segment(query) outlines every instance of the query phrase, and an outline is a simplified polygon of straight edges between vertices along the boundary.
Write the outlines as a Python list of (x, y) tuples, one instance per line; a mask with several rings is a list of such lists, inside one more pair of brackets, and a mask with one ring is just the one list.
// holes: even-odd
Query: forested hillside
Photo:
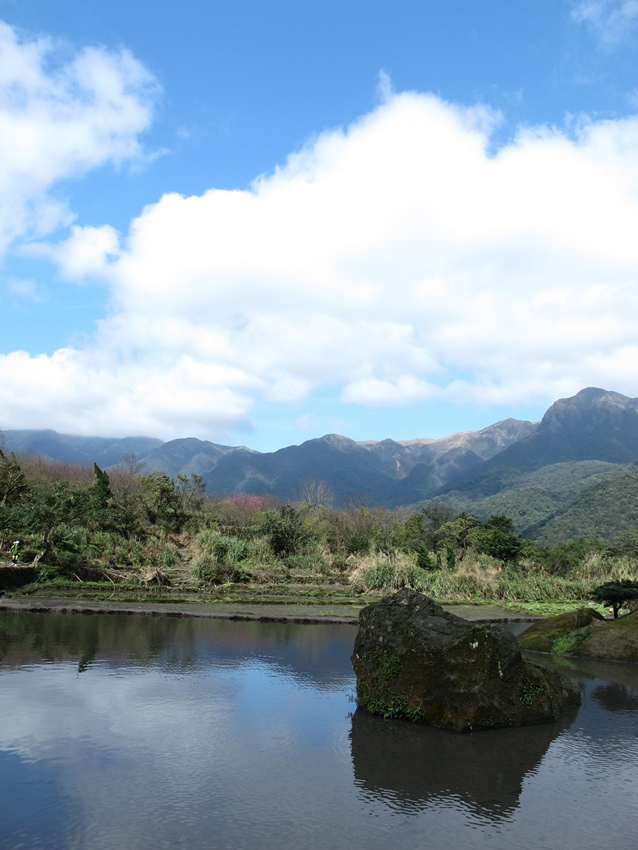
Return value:
[(555, 545), (560, 542), (586, 536), (603, 538), (616, 543), (630, 539), (638, 539), (638, 469), (634, 464), (629, 471), (616, 473), (586, 488), (567, 508), (528, 530), (529, 536), (541, 543)]
[[(59, 591), (131, 596), (160, 587), (163, 593), (188, 593), (198, 598), (249, 585), (272, 593), (301, 595), (319, 586), (349, 597), (410, 585), (437, 598), (487, 600), (586, 600), (593, 586), (610, 576), (633, 580), (636, 576), (638, 537), (621, 533), (615, 543), (592, 537), (590, 527), (580, 540), (566, 537), (550, 547), (523, 538), (507, 514), (495, 513), (483, 518), (436, 501), (419, 510), (375, 507), (352, 503), (343, 508), (330, 506), (329, 492), (319, 482), (309, 483), (301, 500), (286, 503), (272, 496), (236, 495), (221, 499), (208, 496), (201, 475), (180, 475), (175, 479), (157, 471), (144, 475), (131, 464), (107, 472), (97, 465), (71, 464), (31, 455), (22, 456), (0, 450), (0, 560), (8, 567), (10, 547), (19, 565), (14, 569), (0, 569), (0, 588), (9, 588), (22, 568), (30, 565), (38, 579), (29, 592)], [(591, 508), (588, 491), (597, 490), (620, 506), (620, 493), (627, 494), (628, 507), (638, 488), (638, 469), (626, 476), (609, 476), (582, 492), (580, 502), (583, 512)], [(602, 470), (591, 468), (589, 478), (593, 479)]]
[[(478, 517), (485, 518), (495, 513), (509, 516), (520, 533), (529, 539), (555, 544), (582, 536), (595, 536), (614, 541), (635, 527), (635, 513), (638, 502), (632, 501), (636, 495), (633, 490), (631, 474), (633, 465), (613, 464), (597, 461), (573, 461), (548, 466), (532, 471), (511, 469), (485, 479), (478, 479), (462, 489), (449, 491), (434, 501), (441, 501), (458, 511), (474, 512)], [(582, 498), (590, 505), (589, 519), (572, 528), (573, 522), (569, 520), (562, 526), (559, 521), (562, 515), (570, 516)], [(598, 486), (607, 481), (616, 481), (614, 490)], [(602, 518), (610, 513), (614, 512), (614, 521), (607, 525)], [(430, 502), (424, 501), (418, 506), (425, 509)], [(612, 491), (616, 495), (609, 501)], [(594, 521), (597, 515), (601, 521)]]

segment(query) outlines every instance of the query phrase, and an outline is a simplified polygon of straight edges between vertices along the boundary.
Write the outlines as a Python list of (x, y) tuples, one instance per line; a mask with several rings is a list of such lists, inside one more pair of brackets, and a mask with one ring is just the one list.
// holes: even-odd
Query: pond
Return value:
[(584, 695), (580, 709), (564, 714), (556, 724), (460, 736), (399, 721), (387, 721), (358, 712), (353, 701), (354, 677), (349, 660), (356, 629), (351, 625), (260, 623), (190, 618), (0, 612), (0, 848), (232, 848), (313, 848), (483, 848), (628, 848), (634, 846), (638, 809), (638, 669), (633, 665), (591, 663), (567, 664), (566, 671), (576, 679)]

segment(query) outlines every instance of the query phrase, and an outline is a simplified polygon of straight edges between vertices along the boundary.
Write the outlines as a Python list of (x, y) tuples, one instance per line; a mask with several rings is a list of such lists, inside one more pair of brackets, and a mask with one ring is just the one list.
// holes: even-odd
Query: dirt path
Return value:
[[(162, 603), (91, 601), (15, 597), (0, 600), (0, 610), (71, 613), (115, 613), (157, 616), (192, 617), (269, 621), (347, 623), (356, 624), (362, 606), (340, 605), (232, 603)], [(472, 622), (530, 622), (537, 618), (521, 616), (496, 606), (486, 605), (454, 605), (443, 607), (454, 614)]]

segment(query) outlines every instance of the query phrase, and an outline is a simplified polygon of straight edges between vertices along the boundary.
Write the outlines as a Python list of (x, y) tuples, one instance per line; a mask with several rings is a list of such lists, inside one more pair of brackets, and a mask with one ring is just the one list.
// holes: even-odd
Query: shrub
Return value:
[(262, 522), (262, 530), (268, 536), (273, 553), (278, 557), (284, 557), (300, 553), (306, 544), (312, 540), (313, 534), (301, 511), (291, 505), (284, 505), (278, 512), (268, 511), (264, 514)]
[(197, 547), (199, 551), (193, 565), (194, 572), (200, 581), (213, 584), (222, 584), (228, 582), (245, 582), (250, 580), (251, 575), (246, 563), (251, 553), (251, 543), (237, 537), (221, 535), (216, 530), (206, 529), (197, 537)]
[(299, 572), (314, 574), (318, 573), (324, 575), (329, 572), (329, 563), (322, 552), (318, 551), (312, 553), (292, 555), (285, 558), (284, 562), (287, 569)]
[(413, 554), (401, 553), (388, 555), (384, 553), (377, 553), (371, 556), (363, 558), (350, 577), (350, 583), (357, 592), (364, 592), (370, 590), (396, 590), (402, 587), (409, 587), (416, 590), (426, 590), (428, 573), (417, 565)]
[(621, 607), (625, 607), (628, 603), (638, 599), (638, 582), (629, 580), (619, 580), (604, 583), (591, 591), (591, 599), (604, 605), (612, 607), (614, 619), (618, 618), (618, 612)]

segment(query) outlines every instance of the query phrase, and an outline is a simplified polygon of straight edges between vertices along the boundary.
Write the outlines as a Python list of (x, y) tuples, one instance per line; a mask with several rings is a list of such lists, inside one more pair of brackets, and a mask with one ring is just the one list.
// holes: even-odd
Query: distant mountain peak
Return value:
[(588, 408), (598, 406), (624, 406), (628, 404), (632, 404), (636, 401), (616, 391), (611, 391), (594, 387), (589, 387), (578, 392), (575, 396), (559, 399), (550, 406), (546, 414), (546, 416), (554, 409), (561, 409), (567, 406), (571, 407)]
[(319, 439), (320, 441), (338, 449), (350, 449), (354, 445), (356, 445), (355, 441), (347, 437), (335, 433), (325, 435)]
[(591, 387), (580, 391), (575, 396), (558, 400), (552, 404), (545, 414), (540, 426), (544, 427), (558, 420), (572, 421), (572, 423), (584, 416), (592, 421), (596, 418), (601, 416), (605, 417), (625, 414), (634, 415), (638, 412), (638, 400), (630, 398), (618, 392)]
[(619, 402), (623, 403), (629, 401), (634, 401), (634, 400), (616, 391), (593, 387), (588, 387), (578, 392), (572, 399), (575, 403), (582, 401), (590, 403), (596, 400), (601, 400), (611, 402)]

